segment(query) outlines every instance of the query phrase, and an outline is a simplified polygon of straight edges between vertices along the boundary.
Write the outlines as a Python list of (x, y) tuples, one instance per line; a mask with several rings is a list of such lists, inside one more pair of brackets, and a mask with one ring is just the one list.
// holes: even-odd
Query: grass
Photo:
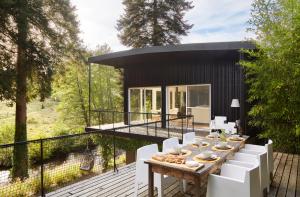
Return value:
[[(80, 162), (75, 163), (67, 163), (54, 167), (55, 168), (45, 170), (44, 175), (44, 187), (47, 192), (52, 191), (57, 188), (62, 186), (82, 179), (94, 174), (99, 174), (99, 170), (98, 173), (96, 168), (89, 172), (80, 170)], [(36, 177), (31, 177), (23, 181), (17, 180), (6, 185), (0, 186), (0, 196), (2, 197), (21, 196), (19, 197), (27, 196), (31, 196), (39, 194), (41, 190), (41, 176), (34, 176)], [(117, 165), (121, 165), (125, 163), (125, 155), (121, 155), (116, 161)], [(113, 166), (113, 160), (111, 160), (109, 165)]]
[[(94, 172), (87, 172), (80, 170), (80, 163), (73, 163), (71, 164), (58, 166), (50, 170), (46, 170), (44, 176), (44, 187), (46, 191), (50, 191), (60, 185), (62, 185), (73, 181)], [(39, 175), (35, 177), (31, 177), (23, 181), (17, 180), (9, 184), (0, 187), (0, 197), (23, 196), (31, 196), (37, 194), (39, 194), (41, 186), (41, 179)]]
[[(56, 110), (57, 106), (59, 102), (52, 99), (48, 99), (43, 102), (39, 102), (37, 99), (27, 104), (27, 121), (28, 135), (28, 139), (37, 139), (41, 137), (51, 137), (53, 131), (57, 125), (59, 118), (59, 114)], [(10, 107), (4, 102), (0, 102), (0, 125), (14, 125), (15, 117), (15, 106)]]

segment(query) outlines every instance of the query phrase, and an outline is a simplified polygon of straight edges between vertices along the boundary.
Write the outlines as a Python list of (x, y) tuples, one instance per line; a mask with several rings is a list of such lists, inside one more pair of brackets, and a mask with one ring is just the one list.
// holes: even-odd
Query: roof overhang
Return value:
[(234, 42), (219, 42), (205, 43), (183, 44), (177, 45), (159, 46), (142, 48), (134, 49), (111, 53), (106, 54), (98, 56), (90, 57), (88, 60), (89, 63), (93, 63), (118, 67), (124, 67), (132, 65), (136, 65), (141, 64), (146, 62), (150, 64), (158, 63), (164, 61), (172, 61), (187, 60), (198, 58), (204, 58), (209, 56), (212, 58), (216, 58), (221, 56), (225, 56), (230, 54), (239, 52), (242, 49), (255, 49), (255, 44), (251, 42), (245, 41), (238, 41)]

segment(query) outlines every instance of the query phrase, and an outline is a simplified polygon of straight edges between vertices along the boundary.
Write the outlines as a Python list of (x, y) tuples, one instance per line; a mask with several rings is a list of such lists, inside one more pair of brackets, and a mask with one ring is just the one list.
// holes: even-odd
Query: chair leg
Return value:
[(137, 197), (138, 195), (138, 191), (139, 187), (138, 189), (138, 184), (139, 183), (135, 182), (135, 186), (134, 197)]

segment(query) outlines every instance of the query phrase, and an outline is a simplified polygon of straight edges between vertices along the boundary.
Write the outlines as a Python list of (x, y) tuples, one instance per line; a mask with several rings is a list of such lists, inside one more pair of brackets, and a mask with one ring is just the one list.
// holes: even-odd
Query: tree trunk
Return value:
[(158, 23), (158, 13), (157, 0), (154, 0), (153, 3), (153, 16), (152, 21), (153, 19), (152, 23), (153, 27), (152, 38), (152, 45), (154, 46), (158, 46), (160, 45), (159, 40), (160, 34), (159, 36)]
[[(16, 70), (16, 105), (15, 128), (15, 142), (26, 141), (27, 139), (27, 130), (26, 126), (27, 114), (26, 98), (27, 90), (27, 68), (26, 64), (28, 63), (26, 57), (26, 44), (28, 32), (28, 23), (26, 14), (27, 8), (27, 0), (18, 0), (19, 11), (16, 20), (18, 30), (18, 34), (17, 49), (18, 49)], [(13, 163), (12, 178), (18, 178), (23, 179), (28, 177), (28, 149), (27, 144), (21, 144), (14, 147), (13, 156)]]

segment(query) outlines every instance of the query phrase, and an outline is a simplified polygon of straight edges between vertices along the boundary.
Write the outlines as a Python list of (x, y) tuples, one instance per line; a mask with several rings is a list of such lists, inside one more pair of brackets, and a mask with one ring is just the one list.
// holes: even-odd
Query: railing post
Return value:
[(149, 135), (148, 126), (148, 113), (146, 113), (146, 125), (147, 135)]
[(167, 118), (168, 116), (167, 121), (167, 127), (168, 135), (168, 139), (170, 136), (169, 129), (170, 123), (169, 125), (170, 118), (168, 113)]
[(193, 132), (195, 132), (194, 123), (194, 115), (192, 115), (192, 126)]
[(115, 114), (113, 110), (112, 115), (113, 128), (114, 130), (114, 125), (115, 119), (114, 114)]
[(182, 129), (181, 127), (182, 133), (182, 141), (183, 139), (183, 131), (184, 133), (183, 124), (183, 116), (181, 120), (182, 120)]
[[(128, 124), (129, 124), (129, 134), (131, 131), (130, 129), (131, 125), (130, 127), (131, 123), (131, 117), (130, 119), (130, 120)], [(129, 116), (130, 118), (131, 116), (131, 114), (132, 113), (128, 112)]]
[(115, 129), (113, 129), (114, 134), (113, 137), (113, 150), (114, 164), (114, 172), (116, 172), (117, 171), (118, 173), (118, 170), (116, 166), (116, 162), (115, 157), (116, 159), (116, 154), (115, 139)]
[(155, 120), (155, 136), (157, 136), (157, 122)]
[(40, 139), (40, 151), (41, 167), (41, 196), (44, 197), (45, 197), (44, 184), (44, 173), (43, 158), (43, 139)]
[[(99, 129), (101, 129), (101, 124), (100, 117), (100, 113), (101, 113), (99, 109), (98, 114), (98, 119)], [(103, 120), (102, 119), (102, 121), (103, 121)]]

